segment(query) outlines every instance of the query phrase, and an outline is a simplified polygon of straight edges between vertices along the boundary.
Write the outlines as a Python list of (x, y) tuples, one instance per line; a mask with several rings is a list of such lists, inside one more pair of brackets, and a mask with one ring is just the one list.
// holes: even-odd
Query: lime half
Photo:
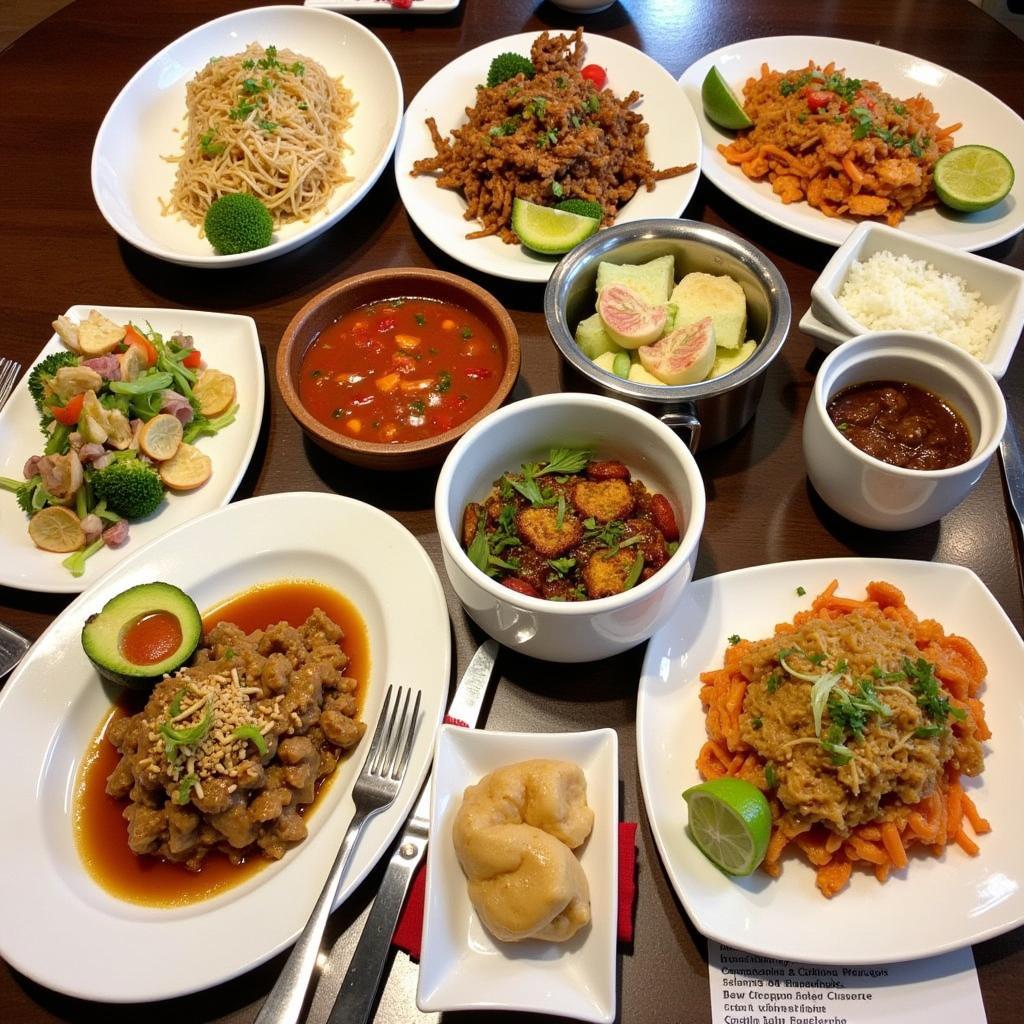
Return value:
[(724, 128), (735, 130), (752, 127), (753, 122), (746, 114), (739, 99), (730, 87), (716, 66), (711, 66), (702, 84), (701, 95), (705, 115), (714, 123)]
[(722, 778), (695, 785), (682, 793), (688, 807), (690, 836), (705, 855), (726, 873), (739, 876), (748, 875), (764, 860), (770, 838), (772, 823), (770, 807), (763, 793), (748, 781), (732, 778)]
[(537, 252), (548, 254), (559, 254), (567, 252), (597, 231), (601, 222), (593, 218), (539, 205), (517, 198), (513, 202), (512, 217), (512, 228), (525, 246)]
[(937, 161), (934, 168), (934, 186), (939, 199), (946, 205), (958, 211), (973, 212), (987, 209), (998, 203), (1010, 192), (1015, 178), (1013, 166), (1004, 154), (990, 147), (979, 145), (967, 145), (952, 149)]

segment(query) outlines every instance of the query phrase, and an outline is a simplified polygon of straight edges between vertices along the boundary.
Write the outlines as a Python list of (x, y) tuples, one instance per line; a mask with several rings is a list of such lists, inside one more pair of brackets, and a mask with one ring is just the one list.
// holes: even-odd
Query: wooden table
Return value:
[[(121, 243), (96, 211), (89, 184), (89, 155), (100, 120), (127, 78), (152, 54), (190, 28), (243, 5), (225, 0), (78, 0), (29, 32), (0, 56), (0, 123), (6, 153), (1, 203), (2, 353), (30, 362), (49, 334), (52, 316), (75, 302), (176, 306), (253, 314), (271, 367), (285, 323), (310, 296), (338, 279), (379, 266), (433, 265), (477, 279), (511, 310), (523, 342), (523, 370), (516, 397), (559, 389), (561, 367), (541, 314), (542, 288), (492, 280), (453, 263), (412, 228), (387, 171), (358, 208), (327, 234), (296, 253), (245, 270), (206, 272), (161, 263)], [(1024, 616), (1000, 472), (994, 463), (968, 500), (940, 524), (895, 536), (861, 530), (835, 516), (809, 489), (801, 458), (800, 423), (820, 355), (794, 325), (782, 355), (771, 367), (758, 416), (738, 437), (699, 458), (710, 500), (696, 576), (775, 561), (841, 555), (880, 555), (959, 563), (975, 569), (1020, 629)], [(581, 670), (540, 664), (507, 653), (486, 722), (490, 728), (557, 731), (611, 725), (619, 732), (625, 817), (639, 821), (639, 895), (635, 943), (620, 959), (620, 1020), (648, 1024), (710, 1021), (705, 942), (686, 920), (662, 869), (641, 802), (635, 765), (635, 696), (642, 649)], [(877, 42), (945, 65), (974, 80), (1013, 106), (1024, 78), (1024, 44), (969, 3), (892, 0), (780, 5), (753, 0), (632, 0), (586, 20), (586, 27), (640, 47), (676, 75), (701, 55), (728, 42), (765, 35), (807, 33)], [(433, 520), (434, 472), (391, 478), (336, 463), (308, 444), (272, 388), (264, 431), (238, 497), (292, 490), (336, 491), (373, 503), (393, 514), (420, 538), (444, 578)], [(466, 0), (455, 14), (439, 18), (375, 16), (366, 20), (393, 53), (409, 98), (446, 62), (475, 45), (519, 31), (574, 27), (573, 17), (533, 0)], [(0, 1020), (8, 1024), (51, 1021), (134, 1022), (250, 1021), (281, 967), (280, 958), (214, 991), (144, 1008), (96, 1006), (55, 995), (0, 965)], [(832, 250), (785, 232), (748, 213), (705, 182), (699, 186), (685, 216), (728, 227), (748, 238), (774, 260), (790, 285), (795, 325), (809, 305), (809, 288)], [(989, 1022), (1006, 1024), (1019, 1019), (1019, 989), (1024, 980), (1024, 928), (975, 948)], [(381, 875), (376, 871), (331, 922), (335, 944), (309, 1020), (323, 1021)], [(0, 617), (35, 638), (67, 602), (61, 598), (0, 589)], [(416, 967), (398, 953), (375, 1019), (390, 1023), (426, 1019), (415, 1010)], [(479, 639), (448, 589), (460, 672)], [(1022, 415), (1024, 361), (1020, 356), (1002, 384)], [(987, 253), (992, 257), (1024, 268), (1024, 241), (1019, 237)]]

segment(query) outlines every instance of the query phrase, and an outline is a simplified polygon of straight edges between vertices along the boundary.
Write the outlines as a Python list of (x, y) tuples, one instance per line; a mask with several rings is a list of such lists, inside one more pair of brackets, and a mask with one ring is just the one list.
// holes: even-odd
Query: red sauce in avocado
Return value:
[(180, 646), (182, 639), (182, 632), (180, 622), (177, 617), (168, 611), (160, 610), (142, 616), (126, 627), (119, 638), (120, 653), (129, 662), (136, 665), (154, 665), (171, 656)]

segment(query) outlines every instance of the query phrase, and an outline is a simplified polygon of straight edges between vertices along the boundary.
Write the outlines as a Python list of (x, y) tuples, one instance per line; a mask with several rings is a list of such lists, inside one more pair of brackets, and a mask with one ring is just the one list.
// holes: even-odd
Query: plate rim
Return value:
[[(408, 172), (412, 161), (408, 160), (401, 166), (407, 127), (413, 120), (423, 120), (415, 109), (420, 96), (450, 71), (453, 64), (469, 58), (481, 51), (490, 51), (496, 47), (513, 48), (536, 39), (540, 32), (527, 31), (491, 40), (462, 53), (439, 69), (427, 80), (410, 101), (403, 117), (401, 129), (395, 148), (394, 172), (400, 199), (406, 214), (420, 232), (448, 257), (463, 266), (499, 279), (538, 284), (548, 281), (559, 260), (524, 262), (522, 272), (496, 270), (488, 267), (485, 254), (475, 263), (467, 263), (454, 251), (447, 234), (433, 233), (423, 225), (415, 212), (419, 207), (409, 190), (413, 187)], [(674, 212), (649, 215), (674, 219), (680, 216), (692, 200), (700, 181), (703, 164), (704, 149), (699, 120), (692, 108), (687, 107), (697, 139), (697, 149), (693, 156), (694, 168), (687, 176), (690, 187), (683, 201), (672, 208)], [(678, 89), (677, 81), (663, 65), (638, 47), (593, 30), (588, 36), (599, 41), (598, 46), (634, 51), (665, 77), (665, 86)], [(629, 222), (617, 219), (616, 224)], [(461, 125), (463, 116), (455, 123)], [(476, 222), (464, 221), (468, 226)], [(583, 39), (589, 39), (586, 31)]]
[[(266, 371), (258, 327), (254, 318), (246, 314), (167, 307), (121, 306), (75, 302), (62, 315), (69, 316), (77, 310), (96, 309), (110, 313), (179, 317), (185, 315), (222, 320), (225, 324), (234, 323), (246, 329), (246, 342), (251, 349), (257, 386), (253, 409), (253, 422), (243, 454), (230, 485), (219, 503), (185, 522), (192, 522), (231, 503), (250, 465), (262, 428), (266, 406)], [(5, 575), (4, 569), (0, 567), (0, 584), (25, 593), (62, 594), (80, 594), (102, 579), (102, 575), (89, 580), (86, 574), (76, 579), (68, 573), (66, 582), (27, 587)], [(27, 365), (10, 397), (27, 389), (30, 371), (44, 358), (47, 347), (60, 338), (53, 331), (31, 362)], [(121, 549), (121, 557), (110, 569), (115, 568), (131, 555), (161, 538), (157, 537), (136, 548)], [(10, 398), (0, 410), (0, 426), (4, 420), (4, 413), (10, 403)], [(172, 530), (185, 524), (181, 523)]]
[[(204, 22), (171, 40), (140, 66), (121, 88), (105, 113), (96, 134), (90, 158), (90, 185), (97, 208), (110, 229), (127, 243), (155, 258), (180, 265), (217, 269), (255, 264), (285, 254), (310, 242), (340, 221), (359, 204), (383, 173), (394, 153), (404, 119), (404, 90), (401, 75), (389, 50), (373, 32), (350, 17), (326, 9), (296, 5), (277, 4), (238, 10)], [(113, 116), (125, 97), (141, 78), (171, 50), (204, 31), (235, 20), (241, 21), (264, 15), (269, 12), (300, 18), (339, 19), (350, 25), (350, 30), (366, 38), (377, 50), (387, 68), (396, 91), (395, 122), (388, 141), (372, 171), (339, 208), (292, 237), (274, 242), (264, 248), (233, 255), (189, 255), (152, 242), (143, 233), (122, 231), (103, 199), (99, 181), (102, 145), (108, 132), (113, 131)]]
[[(422, 763), (410, 772), (400, 793), (391, 806), (394, 818), (377, 850), (360, 870), (348, 870), (333, 905), (332, 912), (348, 899), (388, 852), (416, 799), (432, 764), (435, 736), (444, 716), (451, 676), (451, 624), (443, 588), (437, 570), (425, 548), (410, 530), (383, 510), (354, 498), (329, 492), (289, 491), (257, 496), (211, 510), (196, 519), (182, 523), (139, 548), (132, 556), (141, 564), (152, 549), (172, 542), (182, 531), (194, 529), (198, 523), (215, 517), (239, 515), (238, 510), (253, 505), (324, 503), (335, 506), (345, 504), (390, 524), (388, 528), (406, 534), (412, 550), (417, 552), (434, 598), (439, 625), (443, 622), (446, 628), (440, 631), (439, 645), (443, 650), (443, 663), (438, 668), (439, 698), (436, 718), (431, 722), (424, 717), (423, 725), (433, 729)], [(140, 1004), (183, 996), (206, 990), (250, 972), (293, 944), (299, 934), (299, 930), (268, 948), (258, 958), (232, 967), (226, 971), (219, 968), (185, 984), (170, 984), (154, 993), (127, 995), (121, 992), (63, 984), (60, 976), (51, 976), (32, 962), (25, 963), (17, 950), (13, 956), (9, 948), (3, 950), (2, 957), (15, 970), (48, 989), (78, 998), (120, 1005)], [(0, 721), (4, 719), (6, 706), (26, 684), (20, 680), (28, 671), (33, 659), (45, 652), (45, 640), (69, 615), (73, 615), (97, 592), (114, 581), (123, 568), (120, 564), (114, 566), (54, 617), (0, 691)], [(248, 555), (239, 551), (228, 560), (231, 565), (243, 563)], [(328, 818), (321, 818), (316, 832), (322, 831)], [(64, 709), (65, 717), (72, 710), (69, 703)], [(258, 886), (248, 898), (254, 898)], [(361, 845), (368, 841), (363, 835)]]
[[(831, 955), (818, 949), (811, 955), (761, 945), (727, 933), (715, 918), (707, 917), (695, 909), (689, 895), (689, 887), (680, 884), (669, 854), (669, 846), (661, 824), (652, 812), (654, 781), (649, 774), (652, 756), (647, 753), (648, 736), (640, 723), (652, 713), (647, 709), (652, 699), (649, 681), (658, 677), (655, 662), (661, 658), (659, 640), (668, 623), (653, 635), (645, 653), (638, 686), (636, 722), (637, 765), (644, 811), (651, 828), (662, 869), (673, 892), (696, 930), (707, 938), (738, 949), (774, 959), (787, 959), (798, 962), (845, 966), (868, 965), (884, 962), (910, 962), (968, 947), (1013, 930), (1024, 924), (1024, 908), (1015, 922), (997, 923), (960, 939), (952, 939), (895, 959), (887, 951), (855, 957)], [(797, 567), (823, 569), (834, 566), (838, 575), (844, 569), (863, 566), (866, 573), (886, 572), (906, 565), (916, 570), (961, 577), (987, 595), (1001, 626), (1016, 638), (1018, 651), (1024, 652), (1024, 643), (1006, 612), (978, 575), (971, 568), (953, 563), (879, 557), (840, 556), (790, 560), (735, 569), (691, 581), (690, 587), (712, 588), (719, 580), (787, 573)], [(700, 669), (694, 665), (690, 687)]]
[[(686, 67), (676, 80), (694, 111), (700, 132), (702, 155), (710, 156), (714, 146), (705, 138), (702, 120), (703, 112), (696, 109), (696, 100), (691, 90), (699, 91), (698, 69), (714, 63), (723, 52), (781, 43), (810, 46), (824, 44), (864, 48), (913, 60), (942, 72), (958, 85), (963, 83), (981, 92), (1017, 122), (1024, 134), (1024, 120), (1006, 103), (987, 89), (958, 72), (936, 62), (883, 44), (841, 37), (797, 34), (787, 34), (738, 40), (705, 53)], [(701, 171), (713, 185), (755, 216), (785, 230), (835, 248), (839, 248), (860, 222), (838, 218), (835, 225), (850, 226), (844, 235), (825, 230), (834, 224), (822, 215), (822, 231), (787, 221), (784, 216), (785, 205), (778, 201), (778, 213), (774, 204), (763, 209), (747, 202), (729, 185), (736, 180), (724, 175), (722, 167), (709, 159), (701, 162)], [(990, 248), (1016, 236), (1024, 229), (1024, 208), (1015, 219), (1008, 216), (1008, 223), (1017, 223), (1016, 227), (1009, 227), (995, 236), (975, 244), (966, 240), (961, 246), (970, 253)], [(932, 242), (932, 235), (909, 231)]]

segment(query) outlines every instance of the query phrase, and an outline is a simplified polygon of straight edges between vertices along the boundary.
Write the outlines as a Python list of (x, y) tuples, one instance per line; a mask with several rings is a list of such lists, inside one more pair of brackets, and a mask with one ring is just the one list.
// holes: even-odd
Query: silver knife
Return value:
[(1012, 417), (1008, 415), (1007, 426), (1000, 445), (1000, 452), (1006, 484), (1012, 508), (1016, 515), (1016, 525), (1018, 530), (1019, 550), (1022, 559), (1018, 561), (1018, 573), (1022, 592), (1024, 592), (1024, 456), (1022, 452), (1018, 426)]
[[(374, 901), (328, 1020), (328, 1024), (365, 1024), (369, 1019), (397, 922), (416, 868), (422, 859), (427, 848), (430, 814), (430, 780), (428, 776), (416, 805), (401, 835)], [(488, 640), (479, 646), (463, 675), (454, 695), (447, 717), (471, 728), (476, 725), (496, 663), (499, 646), (495, 640)]]

